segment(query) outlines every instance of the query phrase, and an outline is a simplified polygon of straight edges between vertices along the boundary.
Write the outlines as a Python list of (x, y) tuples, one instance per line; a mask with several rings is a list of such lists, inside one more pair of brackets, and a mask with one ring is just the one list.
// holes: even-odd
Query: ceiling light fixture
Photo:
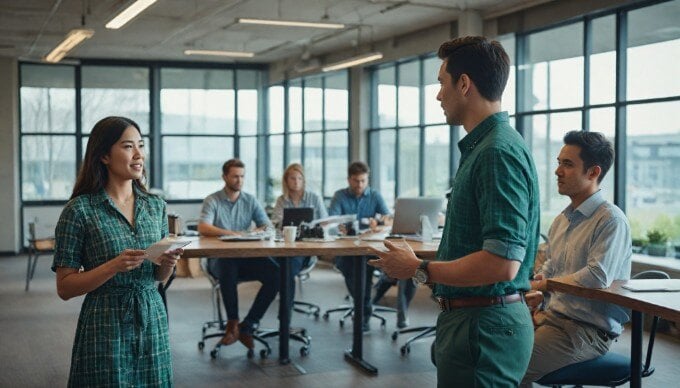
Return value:
[(271, 26), (294, 27), (316, 28), (329, 29), (341, 29), (345, 28), (345, 24), (335, 23), (314, 22), (292, 21), (265, 19), (243, 18), (238, 18), (236, 23), (245, 24), (266, 25)]
[(122, 27), (130, 21), (147, 8), (156, 2), (158, 0), (137, 0), (128, 7), (121, 12), (106, 24), (105, 27), (108, 29), (118, 29)]
[(210, 50), (198, 50), (190, 49), (184, 51), (184, 55), (195, 55), (218, 56), (232, 57), (245, 58), (252, 58), (255, 54), (252, 52), (236, 52), (232, 51)]
[(44, 59), (46, 62), (57, 63), (73, 49), (85, 40), (92, 37), (94, 35), (94, 31), (89, 29), (72, 29), (66, 36), (63, 41), (52, 50)]
[(381, 59), (383, 58), (383, 54), (379, 52), (373, 52), (364, 54), (341, 61), (324, 66), (322, 69), (323, 72), (327, 72), (347, 68)]

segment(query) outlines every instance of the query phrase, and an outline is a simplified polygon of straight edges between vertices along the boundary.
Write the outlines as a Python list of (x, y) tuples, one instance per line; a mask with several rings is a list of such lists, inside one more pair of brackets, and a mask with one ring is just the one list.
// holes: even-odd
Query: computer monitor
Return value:
[(313, 221), (314, 217), (314, 209), (311, 207), (301, 207), (297, 208), (283, 208), (283, 218), (281, 226), (299, 226), (303, 222), (309, 222)]
[(439, 213), (442, 209), (443, 199), (435, 197), (414, 197), (412, 198), (397, 198), (395, 205), (395, 210), (392, 230), (391, 234), (415, 234), (419, 232), (421, 228), (420, 221), (420, 216), (425, 215), (429, 218), (430, 224), (436, 232), (436, 230), (439, 224), (438, 219)]

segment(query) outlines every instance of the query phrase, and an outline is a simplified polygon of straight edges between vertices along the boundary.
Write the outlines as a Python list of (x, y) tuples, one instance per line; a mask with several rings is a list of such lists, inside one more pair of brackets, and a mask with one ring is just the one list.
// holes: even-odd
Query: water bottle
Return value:
[(424, 215), (420, 215), (421, 230), (421, 234), (422, 242), (424, 243), (428, 243), (432, 242), (433, 238), (433, 230), (428, 216)]

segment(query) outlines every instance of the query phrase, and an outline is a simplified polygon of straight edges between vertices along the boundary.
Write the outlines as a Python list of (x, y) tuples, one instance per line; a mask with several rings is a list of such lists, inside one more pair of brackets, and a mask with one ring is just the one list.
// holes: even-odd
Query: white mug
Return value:
[(295, 242), (297, 235), (297, 227), (295, 226), (284, 226), (283, 229), (284, 241), (287, 243), (291, 243)]

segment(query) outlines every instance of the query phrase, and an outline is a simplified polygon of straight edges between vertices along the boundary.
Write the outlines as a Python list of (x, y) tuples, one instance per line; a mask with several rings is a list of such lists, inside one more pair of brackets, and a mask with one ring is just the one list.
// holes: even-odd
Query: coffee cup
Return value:
[(284, 241), (287, 243), (291, 243), (295, 242), (297, 235), (297, 227), (295, 226), (284, 226), (283, 229)]

